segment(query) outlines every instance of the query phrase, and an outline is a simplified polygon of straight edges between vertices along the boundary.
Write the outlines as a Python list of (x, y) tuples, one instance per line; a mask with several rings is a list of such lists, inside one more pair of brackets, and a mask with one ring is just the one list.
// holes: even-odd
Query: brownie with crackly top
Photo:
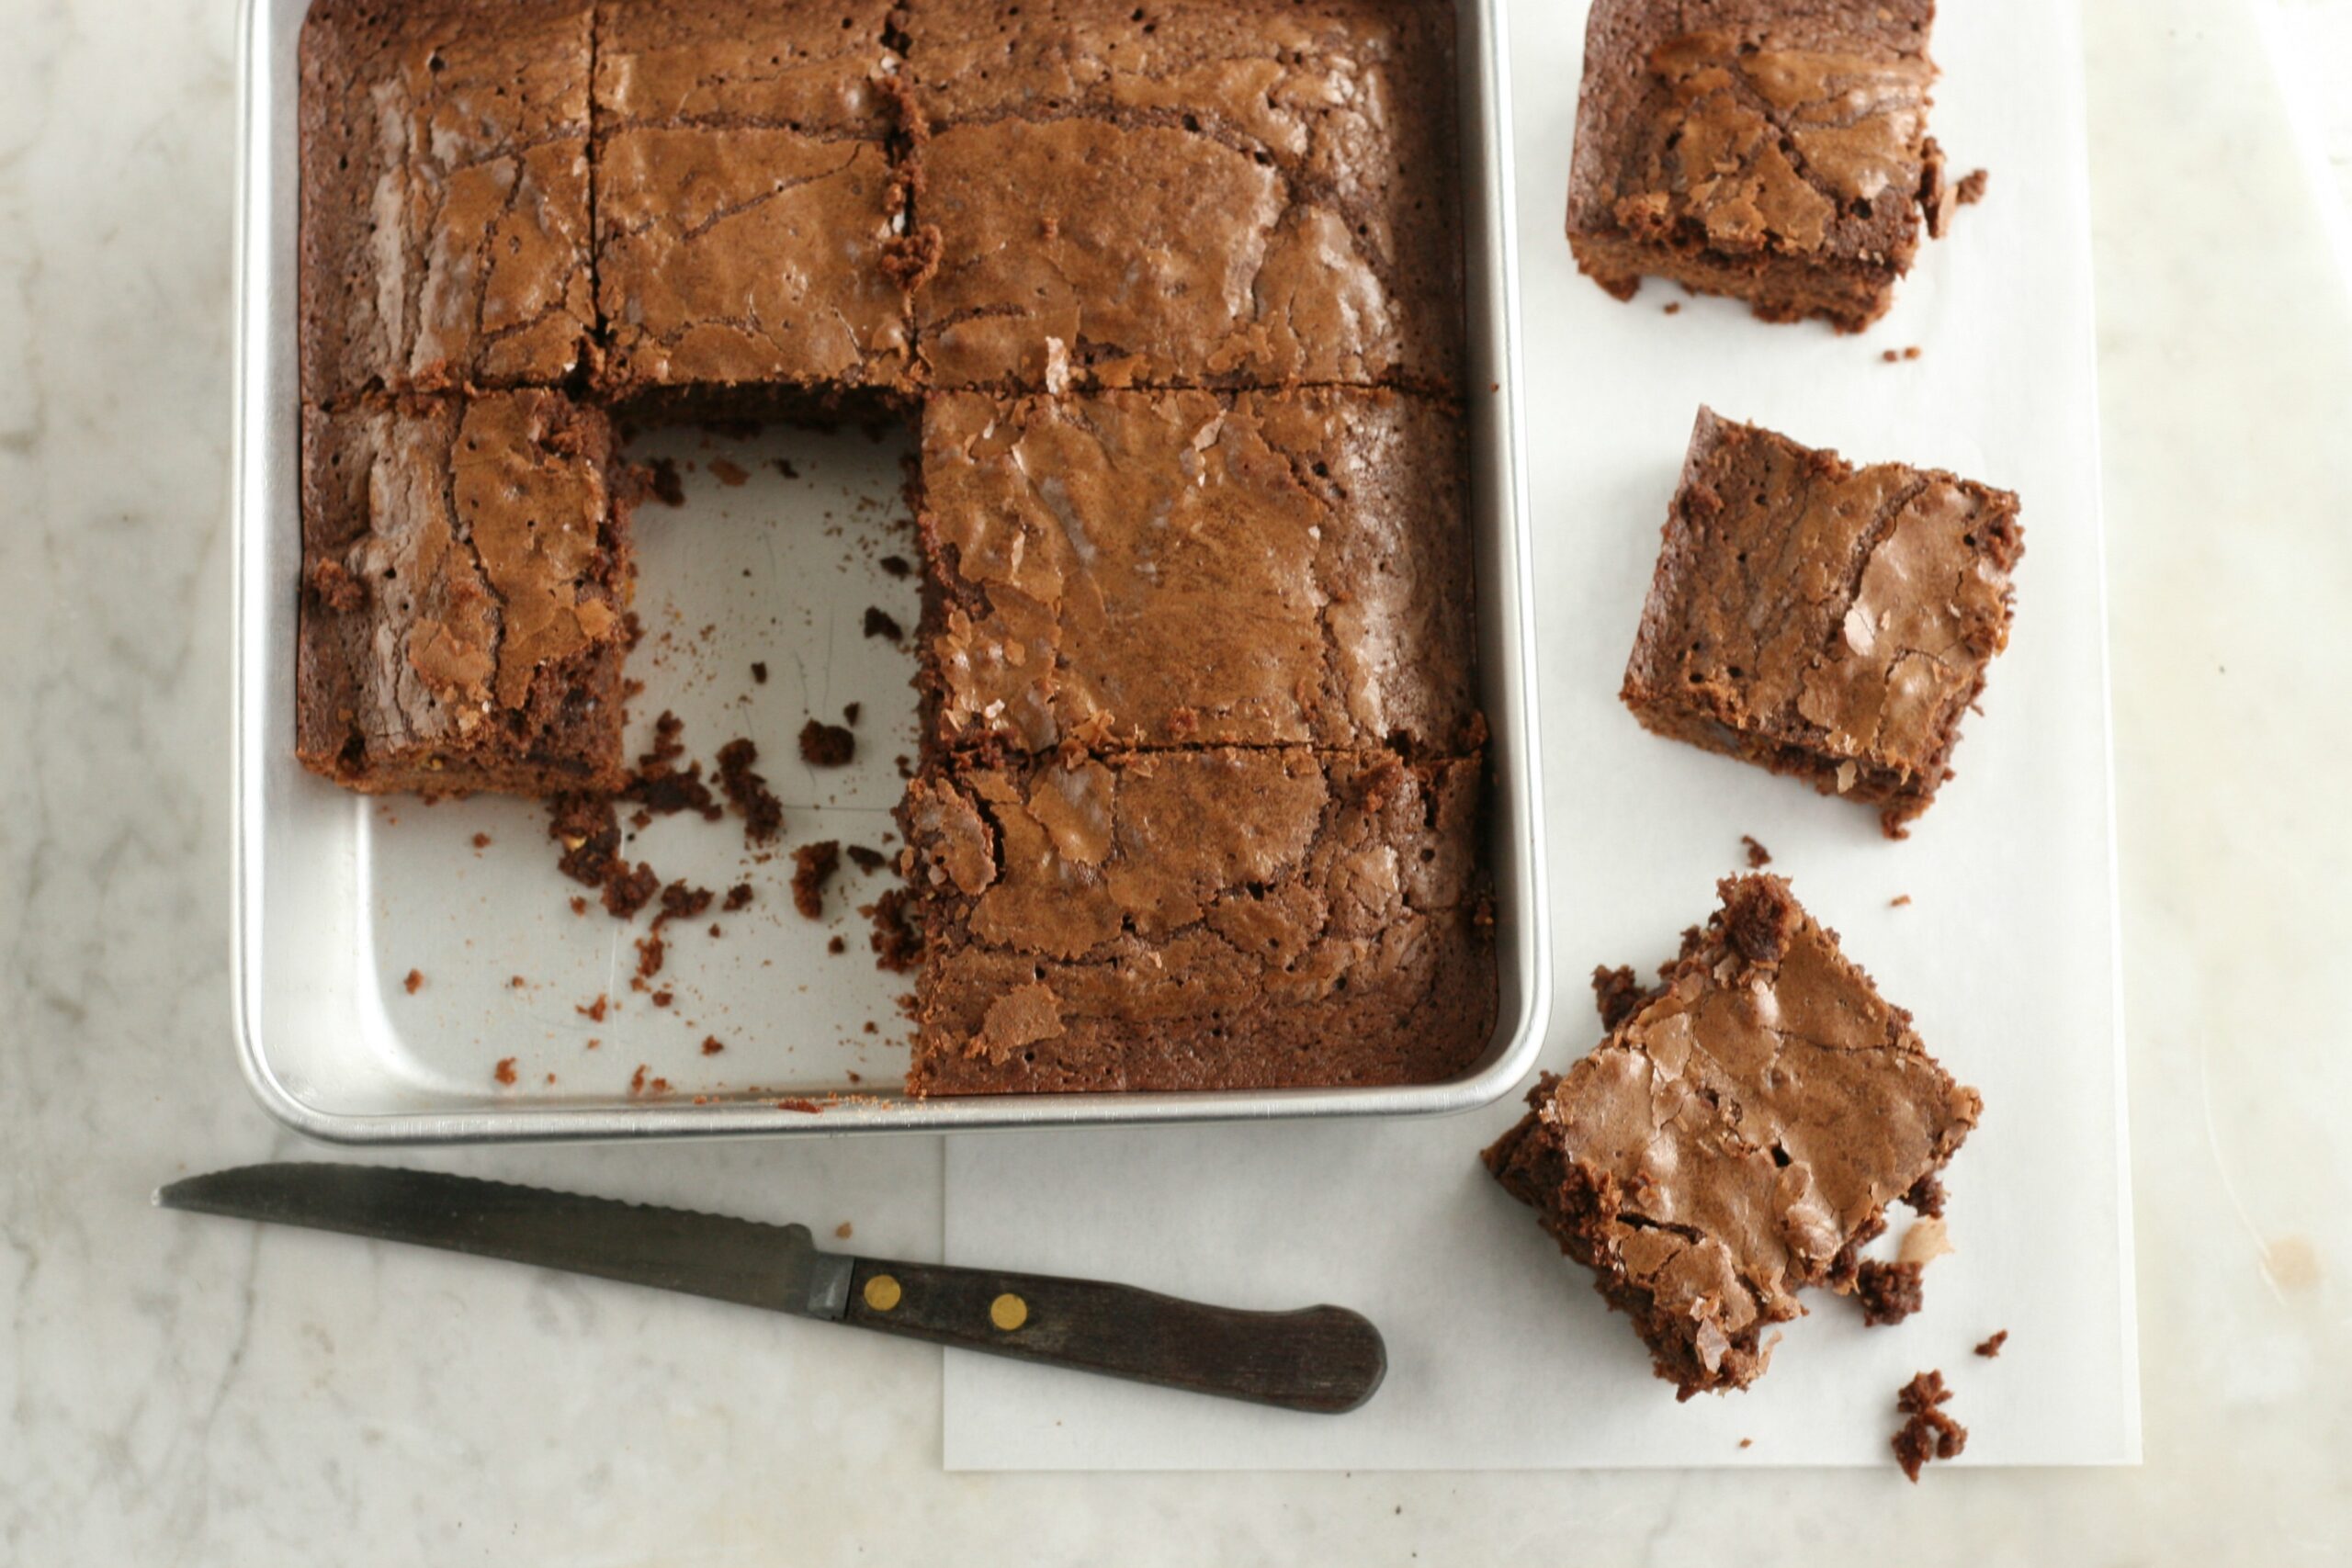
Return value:
[(906, 225), (907, 187), (890, 149), (898, 120), (888, 80), (899, 63), (887, 0), (779, 8), (725, 0), (628, 5), (607, 0), (597, 10), (595, 239), (597, 297), (609, 342), (599, 387), (615, 398), (729, 412), (803, 412), (905, 395), (911, 357), (910, 305), (897, 247)]
[(339, 402), (368, 391), (401, 393), (483, 386), (557, 385), (584, 364), (596, 323), (591, 277), (589, 141), (590, 0), (518, 0), (499, 8), (494, 23), (469, 0), (315, 0), (299, 37), (300, 205), (299, 253), (301, 399), (311, 404)]
[(1877, 808), (1888, 835), (1901, 838), (1950, 776), (1962, 718), (1982, 695), (1992, 660), (2007, 646), (2013, 611), (2012, 573), (2024, 552), (2016, 495), (1945, 472), (1888, 463), (1855, 468), (1830, 452), (1700, 411), (1621, 695), (1651, 731), (1809, 780), (1818, 790)]
[(1302, 744), (1461, 755), (1477, 749), (1470, 540), (1462, 513), (1464, 457), (1459, 415), (1445, 403), (1382, 389), (1315, 389), (1271, 392), (1127, 391), (1004, 400), (978, 392), (934, 396), (925, 410), (922, 449), (927, 576), (924, 676), (932, 737), (951, 750), (997, 743), (1028, 750)]
[(1295, 749), (1193, 750), (932, 768), (911, 786), (903, 812), (926, 938), (910, 1091), (921, 1095), (1396, 1084), (1442, 1081), (1470, 1068), (1487, 1050), (1498, 999), (1496, 959), (1480, 897), (1477, 764), (1409, 765), (1389, 753), (1332, 753)]
[(1631, 299), (1645, 274), (1743, 300), (1768, 321), (1817, 317), (1857, 333), (1883, 315), (1917, 254), (1923, 226), (1940, 234), (1950, 205), (1942, 155), (1926, 128), (1936, 70), (1928, 53), (1934, 0), (1597, 0), (1589, 16), (1569, 192), (1567, 234), (1580, 268), (1617, 298)]
[(491, 790), (526, 794), (617, 788), (622, 781), (622, 676), (631, 578), (627, 483), (613, 456), (613, 433), (605, 413), (549, 390), (368, 400), (345, 410), (305, 409), (302, 423), (303, 570), (296, 675), (297, 752), (307, 768), (365, 792)]
[(919, 298), (922, 355), (939, 386), (1054, 390), (1095, 386), (1398, 382), (1453, 389), (1461, 371), (1463, 252), (1456, 186), (1453, 8), (1409, 0), (1316, 0), (1272, 8), (1230, 0), (925, 0), (909, 6), (910, 95), (931, 138), (919, 147), (922, 220), (940, 232), (939, 274)]
[(1800, 1292), (1816, 1286), (1849, 1294), (1858, 1287), (1860, 1248), (1883, 1230), (1889, 1202), (1931, 1207), (1933, 1182), (1980, 1117), (1981, 1097), (1957, 1082), (1928, 1054), (1905, 1010), (1889, 1003), (1777, 876), (1750, 874), (1722, 883), (1720, 908), (1645, 991), (1623, 969), (1596, 975), (1607, 1037), (1565, 1075), (1545, 1075), (1528, 1097), (1532, 1110), (1483, 1156), (1504, 1188), (1530, 1206), (1566, 1254), (1591, 1269), (1603, 1298), (1630, 1315), (1659, 1374), (1684, 1397), (1746, 1387), (1767, 1370), (1775, 1325), (1801, 1314)]

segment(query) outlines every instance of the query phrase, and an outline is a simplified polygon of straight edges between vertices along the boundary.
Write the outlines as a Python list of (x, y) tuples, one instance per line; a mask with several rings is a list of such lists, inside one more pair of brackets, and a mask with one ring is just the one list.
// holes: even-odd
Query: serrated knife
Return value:
[(159, 1189), (153, 1200), (165, 1208), (401, 1242), (688, 1293), (997, 1355), (1298, 1411), (1339, 1415), (1364, 1404), (1385, 1375), (1385, 1347), (1375, 1326), (1357, 1313), (1328, 1304), (1283, 1313), (1220, 1308), (1114, 1283), (854, 1257), (818, 1249), (808, 1229), (399, 1168), (283, 1162), (239, 1168), (187, 1179)]

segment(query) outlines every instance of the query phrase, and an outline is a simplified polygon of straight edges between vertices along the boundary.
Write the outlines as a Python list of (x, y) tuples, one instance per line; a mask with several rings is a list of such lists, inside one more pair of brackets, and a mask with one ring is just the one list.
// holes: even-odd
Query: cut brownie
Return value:
[(368, 389), (404, 391), (560, 382), (582, 363), (594, 325), (590, 258), (588, 141), (591, 22), (589, 0), (514, 0), (491, 25), (469, 0), (316, 0), (300, 35), (301, 393), (307, 402), (326, 404)]
[(610, 340), (601, 384), (615, 397), (691, 399), (700, 410), (797, 409), (905, 391), (910, 358), (908, 297), (885, 258), (905, 219), (905, 193), (887, 143), (894, 127), (881, 76), (896, 61), (885, 36), (890, 7), (880, 0), (785, 10), (743, 0), (684, 0), (684, 4), (606, 4), (599, 13), (595, 192), (597, 296)]
[(1744, 300), (1770, 321), (1822, 316), (1844, 331), (1860, 331), (1883, 313), (1917, 249), (1922, 212), (1939, 233), (1947, 203), (1942, 157), (1925, 128), (1935, 69), (1927, 53), (1934, 0), (1596, 0), (1589, 17), (1569, 194), (1567, 233), (1580, 267), (1619, 299), (1631, 299), (1645, 273)]
[(1531, 1112), (1484, 1156), (1504, 1187), (1531, 1206), (1567, 1254), (1592, 1269), (1602, 1296), (1632, 1317), (1661, 1376), (1681, 1394), (1744, 1387), (1764, 1371), (1770, 1350), (1767, 1329), (1803, 1312), (1796, 1294), (1808, 1286), (1855, 1289), (1859, 1249), (1884, 1228), (1883, 1210), (1945, 1166), (1976, 1122), (1982, 1102), (1928, 1056), (1905, 1011), (1887, 1003), (1777, 877), (1751, 874), (1721, 884), (1722, 907), (1646, 994), (1628, 995), (1623, 970), (1595, 977), (1608, 1006), (1608, 1037), (1564, 1077), (1545, 1075), (1530, 1096)]
[(1260, 393), (1127, 392), (1005, 401), (977, 392), (934, 397), (924, 413), (923, 469), (931, 597), (924, 646), (932, 733), (949, 747), (999, 739), (1041, 751), (1072, 740), (1094, 747), (1304, 743), (1446, 753), (1472, 734), (1476, 707), (1470, 544), (1461, 513), (1464, 457), (1459, 416), (1442, 403), (1380, 389), (1332, 389)]
[[(922, 116), (945, 135), (932, 162), (923, 213), (945, 231), (944, 293), (926, 315), (930, 354), (944, 385), (1016, 381), (1035, 389), (1056, 368), (1047, 340), (1057, 339), (1078, 383), (1408, 379), (1451, 385), (1458, 374), (1462, 333), (1453, 8), (1419, 0), (1306, 0), (1276, 7), (1234, 0), (923, 0), (910, 6), (909, 74)], [(1067, 270), (1068, 284), (1041, 304), (1026, 286)], [(1071, 117), (1099, 123), (1040, 135), (1034, 127)], [(989, 323), (958, 318), (973, 309), (1010, 308)], [(969, 170), (992, 174), (993, 186), (963, 190)], [(1165, 130), (1166, 138), (1123, 136), (1112, 128)], [(972, 128), (1011, 118), (1025, 123), (982, 133)]]
[(1887, 464), (1855, 469), (1836, 456), (1701, 410), (1621, 695), (1652, 731), (1811, 780), (1818, 789), (1878, 807), (1890, 836), (1926, 809), (1947, 777), (1962, 716), (1982, 693), (1990, 661), (2007, 644), (2011, 616), (2010, 574), (2023, 553), (2017, 496), (1941, 472)]
[(305, 410), (302, 447), (304, 572), (297, 673), (298, 752), (305, 765), (347, 786), (373, 792), (496, 790), (531, 794), (616, 787), (622, 783), (620, 671), (630, 579), (625, 506), (615, 495), (611, 430), (604, 414), (551, 391), (366, 401), (343, 411)]
[(1386, 1084), (1441, 1081), (1470, 1068), (1486, 1050), (1497, 1010), (1497, 961), (1477, 913), (1479, 772), (1475, 762), (1413, 768), (1389, 755), (1327, 754), (1295, 749), (1137, 753), (1067, 765), (971, 766), (931, 772), (913, 784), (904, 813), (927, 930), (910, 1091), (927, 1094)]

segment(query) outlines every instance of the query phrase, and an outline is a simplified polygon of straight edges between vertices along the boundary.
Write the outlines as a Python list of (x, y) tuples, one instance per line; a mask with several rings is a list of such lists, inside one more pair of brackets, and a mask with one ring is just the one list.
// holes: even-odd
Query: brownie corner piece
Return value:
[(1597, 0), (1589, 17), (1570, 181), (1567, 234), (1580, 268), (1618, 299), (1630, 299), (1645, 274), (1746, 301), (1759, 318), (1781, 322), (1816, 316), (1849, 333), (1863, 330), (1885, 311), (1918, 246), (1922, 220), (1939, 231), (1947, 198), (1941, 154), (1925, 130), (1936, 70), (1928, 53), (1934, 0), (1887, 0), (1887, 4), (1797, 4), (1791, 0), (1711, 0), (1706, 6), (1657, 6), (1649, 0)]
[(1629, 709), (1653, 732), (1809, 780), (1818, 790), (1876, 807), (1890, 837), (1928, 808), (1947, 777), (1963, 716), (1983, 693), (1991, 661), (2007, 644), (2013, 613), (2012, 573), (2024, 551), (2016, 495), (1943, 472), (1889, 463), (1855, 468), (1836, 455), (1700, 411), (1621, 694)]
[(368, 400), (342, 409), (305, 408), (302, 420), (303, 560), (296, 672), (297, 756), (310, 770), (358, 791), (543, 793), (616, 786), (621, 778), (622, 661), (631, 581), (625, 485), (616, 480), (612, 430), (605, 414), (553, 391), (516, 390), (475, 395)]
[(340, 403), (357, 395), (561, 383), (586, 362), (596, 324), (590, 251), (589, 89), (592, 50), (590, 0), (519, 0), (492, 11), (457, 0), (320, 0), (308, 10), (299, 40), (300, 205), (299, 258), (302, 400)]
[(1530, 1094), (1530, 1111), (1483, 1156), (1496, 1179), (1531, 1208), (1566, 1254), (1592, 1270), (1600, 1294), (1631, 1317), (1660, 1375), (1684, 1396), (1746, 1387), (1767, 1370), (1774, 1325), (1799, 1315), (1804, 1289), (1854, 1290), (1860, 1249), (1884, 1229), (1886, 1205), (1925, 1189), (1957, 1152), (1981, 1114), (1981, 1100), (1929, 1057), (1905, 1011), (1888, 1002), (1777, 876), (1751, 874), (1719, 885), (1720, 906), (1645, 993), (1622, 995), (1622, 970), (1596, 976), (1610, 1024), (1604, 1040), (1565, 1075), (1546, 1075)]

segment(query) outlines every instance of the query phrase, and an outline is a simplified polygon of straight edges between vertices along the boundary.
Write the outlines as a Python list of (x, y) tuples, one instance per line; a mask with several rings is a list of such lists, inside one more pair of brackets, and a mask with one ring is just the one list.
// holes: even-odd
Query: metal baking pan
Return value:
[[(903, 1095), (905, 980), (872, 967), (855, 905), (882, 886), (845, 868), (831, 923), (848, 951), (840, 956), (789, 907), (789, 858), (745, 868), (741, 833), (684, 818), (655, 822), (633, 848), (664, 873), (720, 887), (752, 879), (760, 897), (710, 938), (699, 921), (673, 931), (662, 1007), (628, 987), (639, 928), (569, 908), (539, 808), (525, 801), (362, 800), (305, 773), (292, 757), (295, 592), (299, 573), (296, 42), (307, 0), (249, 0), (243, 26), (235, 494), (235, 1021), (244, 1072), (266, 1108), (293, 1129), (327, 1141), (369, 1145), (924, 1131), (1452, 1112), (1493, 1102), (1526, 1076), (1541, 1045), (1551, 997), (1520, 357), (1510, 117), (1501, 0), (1460, 4), (1462, 186), (1466, 231), (1472, 479), (1485, 707), (1491, 731), (1490, 834), (1501, 992), (1496, 1036), (1477, 1067), (1452, 1082), (1396, 1088), (913, 1100)], [(641, 511), (639, 610), (650, 631), (630, 671), (649, 685), (635, 712), (676, 709), (698, 756), (740, 733), (761, 739), (763, 770), (787, 804), (787, 843), (825, 837), (880, 846), (902, 784), (892, 760), (916, 749), (906, 657), (859, 634), (867, 604), (913, 622), (912, 588), (876, 568), (901, 513), (899, 449), (854, 432), (748, 444), (674, 430), (636, 446), (696, 470), (686, 508)], [(802, 717), (856, 701), (864, 707), (860, 764), (847, 773), (809, 773), (791, 752)]]

